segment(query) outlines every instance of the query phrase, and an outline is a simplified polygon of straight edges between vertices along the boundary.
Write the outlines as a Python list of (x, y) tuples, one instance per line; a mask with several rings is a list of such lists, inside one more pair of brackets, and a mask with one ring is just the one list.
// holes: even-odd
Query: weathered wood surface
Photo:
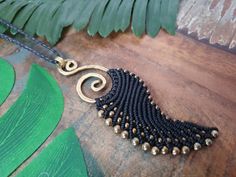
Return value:
[(225, 46), (225, 48), (230, 50), (236, 52), (236, 0), (182, 0), (180, 5), (180, 9), (177, 21), (179, 31), (188, 31), (186, 32), (198, 38), (196, 39), (203, 39), (209, 41), (210, 44), (221, 46)]
[[(75, 89), (75, 85), (79, 76), (74, 76), (69, 79), (62, 76), (58, 73), (53, 65), (41, 61), (24, 50), (17, 51), (14, 46), (4, 42), (0, 42), (0, 56), (3, 56), (13, 64), (16, 70), (17, 78), (16, 84), (12, 93), (0, 110), (0, 114), (3, 114), (6, 110), (16, 99), (22, 90), (27, 79), (27, 74), (30, 67), (31, 63), (38, 63), (48, 69), (55, 77), (58, 81), (63, 91), (65, 99), (65, 110), (61, 121), (56, 131), (44, 145), (48, 143), (51, 139), (63, 129), (72, 126), (75, 128), (83, 149), (88, 167), (90, 176), (127, 176), (157, 177), (161, 176), (166, 177), (171, 176), (202, 177), (206, 176), (213, 177), (231, 177), (236, 176), (236, 138), (236, 55), (231, 54), (224, 51), (196, 41), (180, 34), (176, 36), (170, 36), (163, 32), (156, 38), (152, 39), (145, 35), (141, 40), (128, 33), (110, 37), (106, 39), (88, 37), (85, 33), (75, 33), (69, 34), (59, 43), (58, 48), (70, 57), (75, 58), (83, 65), (88, 64), (99, 64), (110, 68), (123, 67), (136, 73), (144, 79), (149, 87), (154, 98), (161, 108), (172, 117), (184, 120), (190, 120), (205, 125), (218, 127), (220, 131), (220, 137), (214, 142), (213, 146), (197, 152), (193, 152), (188, 156), (183, 156), (173, 157), (170, 155), (153, 157), (150, 153), (145, 153), (139, 148), (134, 148), (129, 141), (123, 140), (114, 134), (112, 129), (105, 126), (103, 121), (97, 118), (97, 113), (95, 109), (95, 105), (85, 103), (78, 98)], [(25, 163), (27, 164), (32, 158)]]

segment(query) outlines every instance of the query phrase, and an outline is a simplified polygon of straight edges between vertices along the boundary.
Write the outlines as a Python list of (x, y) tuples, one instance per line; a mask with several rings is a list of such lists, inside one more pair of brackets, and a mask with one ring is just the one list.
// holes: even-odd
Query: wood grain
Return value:
[(207, 0), (209, 1), (201, 0), (182, 0), (180, 6), (177, 22), (179, 31), (186, 30), (189, 35), (196, 35), (199, 40), (203, 39), (208, 40), (210, 44), (222, 46), (226, 46), (225, 48), (231, 51), (236, 51), (236, 0)]
[(35, 57), (23, 50), (12, 53), (14, 50), (9, 47), (2, 49), (0, 55), (2, 56), (11, 55), (6, 57), (15, 66), (18, 78), (17, 85), (8, 101), (1, 109), (6, 110), (11, 101), (18, 95), (24, 85), (25, 77), (31, 63), (36, 62), (48, 68), (57, 79), (64, 93), (65, 101), (65, 108), (63, 117), (57, 130), (50, 138), (51, 139), (63, 129), (72, 126), (75, 128), (83, 149), (88, 167), (90, 176), (113, 176), (118, 177), (122, 176), (163, 177), (173, 176), (178, 177), (203, 177), (207, 176), (212, 177), (231, 177), (236, 176), (235, 172), (236, 164), (236, 117), (236, 55), (218, 49), (196, 41), (181, 34), (174, 36), (170, 36), (163, 32), (155, 39), (145, 36), (141, 39), (134, 37), (131, 33), (115, 35), (105, 39), (97, 37), (94, 38), (88, 37), (86, 33), (70, 33), (59, 43), (58, 48), (71, 58), (76, 58), (82, 65), (89, 64), (99, 64), (110, 68), (123, 67), (139, 75), (148, 85), (155, 100), (164, 111), (171, 116), (183, 120), (188, 120), (209, 126), (215, 126), (219, 128), (220, 132), (220, 137), (214, 142), (213, 146), (200, 151), (191, 153), (189, 156), (180, 156), (176, 157), (160, 155), (154, 158), (151, 154), (142, 152), (139, 148), (134, 148), (129, 141), (122, 140), (121, 138), (113, 133), (112, 129), (105, 126), (103, 121), (97, 118), (97, 113), (94, 106), (81, 101), (76, 94), (75, 89), (75, 85), (79, 76), (74, 76), (69, 79), (62, 76), (58, 73), (52, 65), (40, 61)]

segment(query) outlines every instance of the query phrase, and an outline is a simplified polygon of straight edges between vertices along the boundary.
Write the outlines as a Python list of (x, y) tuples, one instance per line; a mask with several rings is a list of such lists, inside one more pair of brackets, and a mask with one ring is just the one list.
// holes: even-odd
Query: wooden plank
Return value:
[[(175, 118), (197, 122), (204, 125), (217, 126), (220, 131), (220, 136), (214, 143), (212, 147), (196, 152), (191, 153), (189, 156), (181, 156), (175, 157), (162, 155), (154, 157), (148, 153), (144, 153), (138, 148), (134, 148), (129, 141), (122, 140), (121, 138), (113, 133), (112, 129), (105, 126), (102, 120), (97, 118), (97, 113), (94, 105), (85, 103), (78, 98), (75, 89), (75, 85), (80, 75), (68, 78), (61, 76), (52, 65), (41, 61), (40, 60), (24, 50), (20, 51), (8, 43), (0, 43), (0, 56), (11, 55), (6, 58), (15, 66), (17, 77), (17, 81), (13, 93), (0, 110), (0, 114), (3, 114), (20, 93), (23, 88), (26, 81), (26, 75), (31, 64), (36, 62), (49, 69), (56, 78), (63, 89), (65, 100), (65, 110), (60, 124), (55, 132), (50, 138), (50, 140), (64, 128), (72, 126), (75, 128), (85, 154), (85, 158), (88, 165), (90, 176), (155, 176), (195, 176), (200, 177), (207, 176), (212, 177), (235, 176), (236, 160), (236, 154), (234, 153), (236, 149), (236, 121), (235, 117), (236, 113), (236, 56), (232, 54), (204, 44), (191, 39), (181, 34), (177, 34), (177, 36), (170, 36), (162, 31), (157, 38), (153, 39), (147, 36), (140, 39), (129, 33), (117, 35), (104, 39), (98, 37), (92, 38), (85, 33), (70, 33), (58, 44), (58, 48), (71, 58), (76, 58), (81, 65), (90, 64), (99, 64), (110, 68), (123, 67), (137, 74), (146, 81), (155, 100), (166, 113)], [(30, 159), (20, 168), (22, 168), (32, 159)], [(44, 145), (35, 155), (49, 142), (47, 141)], [(5, 45), (9, 47), (1, 47)]]
[(178, 29), (180, 31), (186, 31), (190, 35), (197, 36), (197, 40), (206, 39), (211, 44), (218, 46), (225, 46), (231, 51), (236, 51), (236, 47), (234, 43), (234, 36), (236, 32), (236, 1), (232, 0), (212, 0), (208, 1), (202, 0), (183, 0), (180, 5), (180, 9), (177, 21)]

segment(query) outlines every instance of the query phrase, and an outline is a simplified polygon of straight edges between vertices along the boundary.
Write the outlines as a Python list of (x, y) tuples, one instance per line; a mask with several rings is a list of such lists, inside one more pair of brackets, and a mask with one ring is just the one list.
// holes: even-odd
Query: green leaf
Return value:
[[(179, 0), (102, 0), (29, 0), (20, 0), (22, 1), (14, 0), (0, 1), (0, 17), (8, 20), (33, 35), (44, 36), (51, 44), (55, 44), (61, 37), (64, 28), (71, 25), (78, 31), (85, 29), (87, 26), (87, 31), (89, 35), (93, 36), (97, 33), (106, 38), (112, 31), (124, 31), (131, 25), (132, 30), (136, 36), (140, 36), (147, 32), (147, 34), (153, 37), (157, 35), (160, 29), (163, 28), (171, 34), (175, 34), (176, 22), (176, 17), (178, 12)], [(0, 31), (4, 32), (7, 29), (0, 25)]]
[(110, 2), (108, 4), (103, 16), (99, 30), (99, 34), (103, 37), (107, 37), (113, 30), (115, 26), (114, 20), (116, 17), (117, 13), (121, 0), (110, 0)]
[(32, 177), (39, 176), (70, 177), (87, 177), (87, 171), (83, 155), (81, 150), (79, 141), (73, 129), (69, 128), (64, 131), (59, 135), (44, 149), (42, 151), (26, 168), (17, 175), (17, 177)]
[(87, 29), (89, 35), (94, 36), (98, 31), (99, 30), (102, 19), (106, 6), (109, 1), (110, 0), (101, 0), (101, 1), (98, 6), (97, 5), (91, 17), (90, 22), (88, 27), (88, 31)]
[(117, 13), (115, 24), (115, 30), (116, 32), (120, 30), (124, 32), (128, 27), (130, 23), (131, 16), (134, 2), (134, 0), (123, 0), (120, 5)]
[(151, 37), (155, 37), (158, 33), (160, 29), (161, 25), (160, 21), (161, 5), (161, 0), (149, 0), (148, 6), (147, 21), (146, 29), (149, 36), (150, 35)]
[(148, 0), (136, 0), (134, 7), (133, 13), (132, 24), (132, 31), (133, 31), (135, 35), (140, 37), (145, 31), (145, 23), (147, 7)]
[(61, 91), (53, 77), (48, 74), (45, 70), (37, 65), (32, 65), (30, 73), (28, 82), (25, 89), (17, 100), (10, 108), (0, 119), (0, 176), (3, 177), (7, 176), (10, 174), (40, 146), (53, 131), (58, 123), (62, 114), (64, 105), (63, 101), (63, 97)]
[(5, 60), (1, 58), (0, 59), (0, 91), (0, 105), (2, 104), (10, 93), (14, 85), (15, 79), (15, 72), (13, 67)]
[(179, 0), (162, 0), (161, 7), (161, 13), (160, 17), (161, 23), (161, 27), (163, 28), (169, 33), (173, 35), (175, 34), (176, 26), (176, 21), (179, 4)]
[(85, 1), (87, 0), (83, 1), (83, 3), (82, 7), (83, 7), (85, 8), (80, 10), (82, 11), (80, 11), (78, 16), (80, 17), (78, 18), (77, 18), (73, 25), (78, 31), (84, 28), (88, 23), (92, 13), (99, 2), (98, 0), (93, 0), (87, 1), (89, 0)]
[[(0, 14), (1, 17), (3, 13), (4, 18), (3, 16), (3, 18), (8, 21), (11, 22), (15, 16), (17, 12), (27, 4), (27, 2), (23, 1), (17, 1), (13, 3), (4, 8), (2, 12)], [(8, 28), (0, 28), (0, 33), (6, 32), (4, 31)]]

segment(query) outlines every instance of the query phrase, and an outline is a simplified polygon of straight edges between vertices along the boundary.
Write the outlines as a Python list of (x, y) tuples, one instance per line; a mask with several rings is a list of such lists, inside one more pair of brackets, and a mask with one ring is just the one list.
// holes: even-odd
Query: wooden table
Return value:
[[(173, 36), (168, 35), (164, 32), (154, 39), (145, 36), (141, 39), (136, 38), (130, 33), (115, 35), (105, 39), (97, 37), (93, 39), (83, 32), (80, 33), (70, 33), (59, 43), (58, 48), (70, 57), (78, 60), (81, 65), (90, 64), (97, 64), (112, 68), (122, 67), (134, 72), (143, 78), (149, 87), (155, 100), (168, 115), (183, 120), (188, 120), (205, 125), (218, 127), (221, 135), (214, 142), (213, 146), (191, 154), (187, 156), (172, 157), (171, 155), (161, 155), (154, 157), (150, 153), (145, 153), (138, 148), (134, 148), (129, 141), (124, 140), (114, 134), (111, 128), (105, 126), (103, 121), (97, 118), (97, 112), (94, 105), (85, 103), (78, 98), (75, 89), (75, 85), (80, 74), (69, 79), (60, 75), (53, 66), (40, 60), (24, 50), (20, 50), (8, 43), (0, 42), (0, 55), (9, 60), (15, 66), (17, 78), (16, 84), (12, 93), (0, 110), (1, 115), (15, 101), (25, 85), (27, 78), (27, 74), (32, 63), (37, 63), (47, 68), (55, 77), (63, 90), (65, 101), (65, 110), (58, 128), (36, 154), (62, 130), (71, 126), (75, 128), (83, 149), (90, 176), (119, 176), (165, 177), (172, 176), (201, 177), (205, 176), (214, 177), (231, 177), (236, 176), (236, 116), (236, 55), (199, 42), (180, 34)], [(30, 158), (23, 166), (33, 159)]]

